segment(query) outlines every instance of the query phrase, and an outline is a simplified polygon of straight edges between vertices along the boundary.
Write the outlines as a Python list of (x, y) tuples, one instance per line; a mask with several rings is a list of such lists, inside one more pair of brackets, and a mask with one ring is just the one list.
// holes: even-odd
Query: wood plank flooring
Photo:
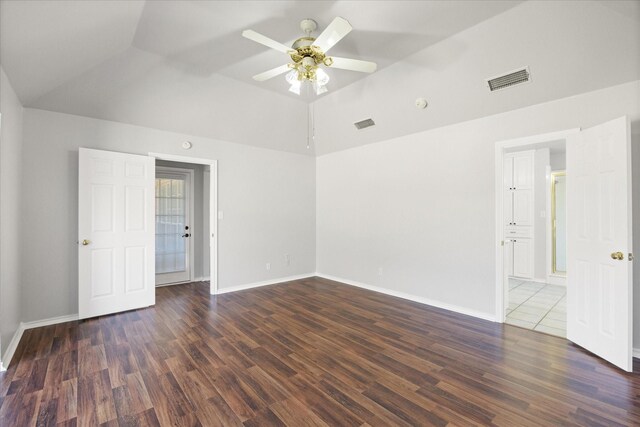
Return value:
[(492, 323), (318, 278), (314, 278), (210, 297), (207, 282), (159, 288), (155, 307), (77, 322), (26, 330), (9, 370), (0, 375), (0, 425), (5, 426), (199, 426), (404, 426), (449, 425), (549, 426), (570, 425), (619, 426), (640, 425), (640, 375), (625, 373), (560, 338), (507, 325)]

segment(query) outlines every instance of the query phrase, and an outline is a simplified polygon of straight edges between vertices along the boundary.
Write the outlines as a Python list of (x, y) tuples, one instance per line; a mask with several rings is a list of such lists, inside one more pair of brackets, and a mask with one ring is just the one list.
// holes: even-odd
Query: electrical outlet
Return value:
[(384, 268), (380, 267), (378, 269), (378, 276), (381, 276), (379, 277), (383, 276), (383, 269)]
[(270, 270), (271, 268), (271, 263), (266, 263), (266, 270)]
[(289, 254), (285, 254), (285, 262), (286, 266), (289, 266), (291, 261), (291, 258)]

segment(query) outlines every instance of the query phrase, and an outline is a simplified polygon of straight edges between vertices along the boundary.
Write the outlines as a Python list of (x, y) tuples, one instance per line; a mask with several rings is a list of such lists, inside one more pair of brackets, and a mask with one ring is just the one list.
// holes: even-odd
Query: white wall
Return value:
[(23, 109), (4, 71), (0, 68), (0, 200), (0, 355), (4, 354), (21, 320), (20, 303), (21, 288), (20, 273), (20, 243), (22, 238), (20, 205), (21, 199), (20, 177), (21, 173), (22, 141)]
[[(317, 269), (319, 273), (338, 277), (457, 306), (493, 317), (495, 310), (495, 179), (494, 150), (497, 141), (579, 127), (586, 128), (626, 114), (631, 117), (635, 134), (633, 148), (637, 160), (639, 151), (638, 124), (640, 117), (640, 81), (629, 83), (483, 118), (324, 155), (317, 159)], [(636, 224), (640, 224), (639, 183), (634, 190)], [(635, 341), (640, 347), (640, 316), (636, 315)], [(636, 302), (640, 301), (640, 274), (635, 274)], [(634, 173), (640, 171), (640, 162), (636, 162)], [(636, 243), (640, 226), (636, 226)], [(377, 275), (380, 267), (384, 275)]]
[[(77, 313), (77, 195), (78, 147), (84, 147), (142, 154), (158, 152), (218, 160), (218, 176), (219, 210), (224, 211), (224, 219), (219, 220), (219, 289), (295, 275), (315, 272), (315, 159), (309, 156), (282, 152), (112, 122), (26, 108), (24, 128), (24, 156), (22, 225), (23, 253), (26, 261), (23, 270), (25, 320), (29, 321)], [(193, 143), (193, 148), (187, 152), (179, 147), (187, 139)], [(291, 266), (285, 266), (284, 253), (291, 253)], [(272, 263), (270, 272), (264, 267), (267, 262)]]
[(546, 215), (548, 189), (549, 183), (546, 176), (546, 170), (550, 163), (550, 151), (548, 147), (535, 150), (534, 161), (534, 279), (541, 281), (546, 281), (547, 274), (546, 270), (548, 253), (547, 255), (547, 225), (548, 219)]

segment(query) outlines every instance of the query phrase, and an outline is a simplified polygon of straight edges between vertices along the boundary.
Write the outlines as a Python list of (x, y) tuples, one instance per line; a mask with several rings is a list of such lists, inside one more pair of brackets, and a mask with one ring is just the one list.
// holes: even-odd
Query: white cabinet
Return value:
[(515, 238), (507, 238), (505, 241), (505, 246), (506, 258), (505, 260), (508, 276), (510, 276), (527, 279), (533, 279), (533, 261), (534, 239), (527, 237), (517, 237)]
[(523, 151), (525, 152), (512, 153), (506, 154), (504, 158), (504, 167), (505, 211), (504, 220), (505, 226), (533, 226), (534, 202), (534, 192), (533, 188), (534, 172), (534, 151)]
[(512, 270), (513, 271), (512, 276), (527, 278), (533, 278), (533, 239), (529, 238), (512, 239), (512, 257), (513, 261)]
[(526, 151), (524, 152), (514, 153), (512, 157), (513, 167), (513, 177), (512, 179), (514, 190), (529, 190), (533, 189), (534, 171), (534, 151)]
[(504, 164), (503, 162), (504, 170), (503, 174), (504, 180), (504, 190), (508, 191), (513, 189), (514, 186), (513, 181), (513, 169), (514, 163), (512, 155), (506, 155), (504, 159)]
[(512, 213), (511, 217), (512, 225), (517, 226), (533, 226), (534, 203), (533, 196), (533, 190), (512, 190)]
[(504, 154), (504, 215), (506, 262), (508, 275), (523, 278), (533, 278), (534, 252), (533, 226), (534, 220), (534, 150)]
[(505, 248), (505, 266), (507, 271), (507, 275), (510, 277), (514, 276), (513, 252), (513, 239), (507, 239), (504, 246)]

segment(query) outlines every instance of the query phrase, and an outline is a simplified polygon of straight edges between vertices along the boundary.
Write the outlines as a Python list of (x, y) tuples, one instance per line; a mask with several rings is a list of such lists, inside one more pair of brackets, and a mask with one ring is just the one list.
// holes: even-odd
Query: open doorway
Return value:
[(505, 323), (562, 337), (567, 336), (566, 235), (565, 197), (566, 193), (566, 140), (568, 136), (577, 133), (577, 129), (497, 143), (496, 150), (497, 231), (500, 241), (500, 247), (498, 252), (497, 273), (499, 278), (497, 298), (497, 318)]
[(155, 207), (156, 245), (155, 250), (156, 286), (162, 286), (204, 281), (209, 282), (211, 295), (217, 293), (217, 161), (213, 160), (158, 153), (148, 153), (155, 158), (156, 170), (156, 194)]
[(204, 190), (204, 179), (205, 165), (156, 160), (155, 197), (155, 225), (156, 231), (155, 248), (155, 280), (156, 286), (161, 286), (208, 280), (209, 260), (209, 247), (203, 243), (208, 235), (208, 215), (209, 195)]
[(559, 139), (550, 141), (541, 141), (534, 144), (507, 148), (503, 151), (503, 215), (505, 263), (504, 267), (508, 283), (504, 313), (505, 323), (566, 338), (566, 246), (565, 197), (566, 140)]

